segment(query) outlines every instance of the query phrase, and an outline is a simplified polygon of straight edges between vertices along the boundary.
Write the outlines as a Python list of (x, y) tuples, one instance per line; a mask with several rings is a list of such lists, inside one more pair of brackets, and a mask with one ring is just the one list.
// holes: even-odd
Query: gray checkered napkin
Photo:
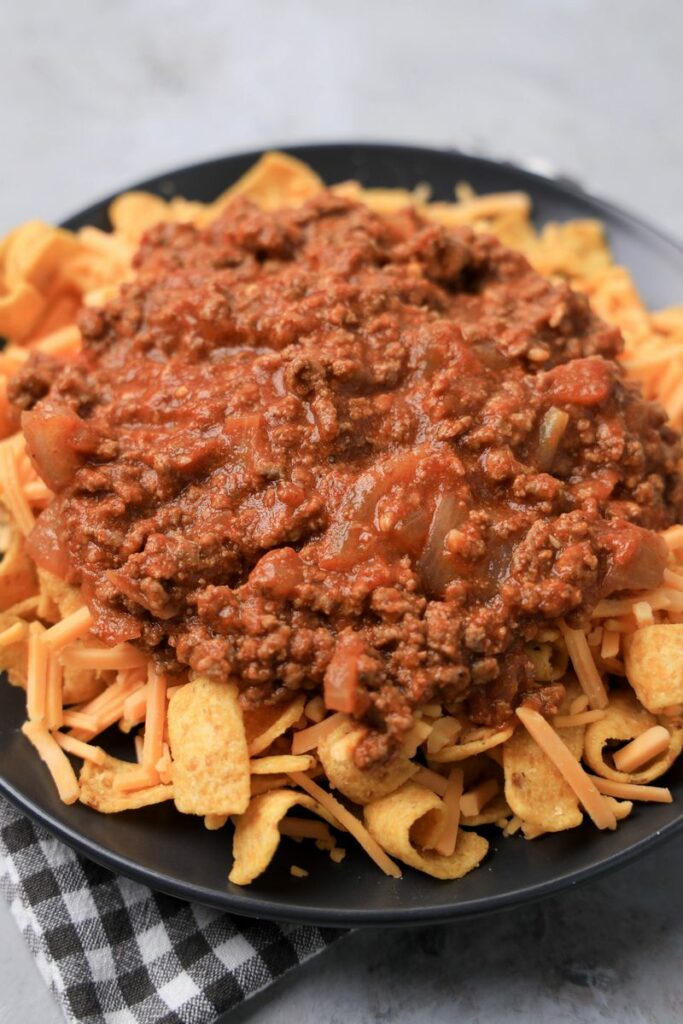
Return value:
[(240, 918), (169, 897), (117, 876), (76, 854), (0, 799), (0, 881), (6, 897), (45, 980), (56, 995), (69, 1021), (91, 1024), (208, 1024), (330, 944), (341, 933), (308, 926), (278, 924)]

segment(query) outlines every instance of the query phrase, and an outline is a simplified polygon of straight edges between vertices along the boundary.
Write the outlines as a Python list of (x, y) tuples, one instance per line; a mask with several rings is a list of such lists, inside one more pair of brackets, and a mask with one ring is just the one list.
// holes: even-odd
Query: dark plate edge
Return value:
[(385, 926), (416, 925), (468, 919), (534, 902), (598, 878), (607, 873), (626, 866), (644, 854), (672, 839), (683, 830), (683, 816), (657, 831), (594, 865), (556, 877), (550, 881), (497, 896), (480, 898), (448, 907), (373, 909), (362, 912), (328, 909), (319, 912), (296, 904), (273, 903), (259, 898), (256, 908), (253, 897), (226, 892), (222, 894), (157, 873), (103, 848), (57, 820), (0, 778), (0, 793), (36, 824), (45, 829), (82, 855), (111, 871), (174, 897), (191, 901), (244, 917), (331, 927)]
[(406, 154), (422, 154), (433, 157), (453, 156), (465, 159), (474, 166), (508, 168), (532, 183), (548, 186), (554, 185), (565, 194), (608, 214), (656, 238), (683, 256), (683, 241), (670, 234), (664, 229), (631, 210), (586, 190), (572, 178), (566, 177), (560, 172), (555, 176), (543, 174), (509, 160), (483, 157), (455, 147), (442, 148), (388, 141), (376, 142), (362, 141), (275, 144), (263, 148), (238, 152), (198, 161), (166, 172), (162, 171), (136, 183), (129, 184), (104, 198), (93, 202), (85, 209), (72, 214), (60, 222), (60, 226), (69, 228), (71, 222), (83, 219), (124, 192), (134, 190), (157, 189), (160, 183), (176, 174), (195, 172), (221, 163), (228, 158), (255, 161), (265, 153), (274, 150), (285, 152), (304, 160), (311, 151), (352, 150), (362, 148), (370, 148), (377, 151), (402, 151)]

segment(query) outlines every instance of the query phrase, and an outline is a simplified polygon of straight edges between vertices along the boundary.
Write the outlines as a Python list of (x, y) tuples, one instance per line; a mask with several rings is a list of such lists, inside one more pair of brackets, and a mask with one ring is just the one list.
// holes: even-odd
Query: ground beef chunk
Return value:
[[(60, 482), (58, 534), (72, 581), (82, 585), (102, 640), (138, 642), (169, 672), (187, 666), (217, 677), (236, 676), (248, 704), (285, 700), (298, 690), (320, 690), (341, 637), (355, 663), (355, 713), (371, 730), (356, 756), (365, 765), (391, 754), (422, 702), (437, 700), (483, 724), (501, 723), (521, 700), (552, 711), (562, 691), (535, 685), (523, 647), (549, 619), (583, 622), (600, 595), (619, 588), (657, 585), (662, 569), (662, 547), (654, 533), (681, 516), (681, 496), (675, 481), (680, 444), (658, 407), (644, 401), (616, 364), (620, 334), (594, 316), (585, 298), (536, 274), (524, 259), (489, 237), (435, 227), (413, 211), (385, 217), (327, 193), (298, 209), (266, 213), (238, 200), (208, 229), (163, 224), (147, 233), (136, 258), (137, 278), (103, 309), (83, 312), (84, 355), (65, 369), (34, 357), (11, 389), (16, 408), (31, 411), (32, 431), (60, 441), (49, 450), (68, 452), (47, 475)], [(66, 456), (80, 442), (78, 460)]]

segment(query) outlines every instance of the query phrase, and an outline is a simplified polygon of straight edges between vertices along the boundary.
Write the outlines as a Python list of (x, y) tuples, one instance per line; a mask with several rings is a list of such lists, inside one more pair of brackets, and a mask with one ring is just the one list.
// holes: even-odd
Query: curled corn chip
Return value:
[(245, 732), (236, 688), (233, 684), (216, 681), (199, 676), (177, 690), (170, 699), (168, 707), (168, 729), (171, 754), (175, 804), (180, 812), (205, 816), (209, 814), (239, 814), (246, 810), (250, 798), (249, 762)]
[(625, 639), (625, 665), (627, 678), (642, 705), (649, 711), (655, 714), (666, 707), (683, 702), (683, 624), (656, 624), (639, 629)]
[(247, 810), (237, 818), (233, 842), (233, 865), (228, 879), (235, 884), (242, 885), (248, 884), (268, 867), (278, 847), (281, 837), (278, 825), (295, 804), (316, 813), (332, 824), (332, 819), (314, 799), (306, 794), (289, 789), (277, 789), (253, 797)]
[(64, 261), (78, 250), (78, 242), (74, 235), (66, 230), (54, 227), (39, 221), (29, 221), (12, 232), (4, 257), (4, 278), (6, 286), (10, 289), (25, 282), (34, 287), (41, 293), (46, 293)]
[(109, 218), (115, 232), (119, 232), (132, 242), (137, 242), (148, 229), (159, 223), (171, 220), (172, 214), (169, 204), (161, 198), (151, 193), (140, 191), (132, 191), (123, 194), (114, 199), (109, 207)]
[[(526, 731), (518, 730), (508, 741), (503, 749), (503, 759), (505, 778), (505, 797), (512, 812), (529, 824), (543, 831), (560, 831), (578, 826), (583, 819), (578, 799), (556, 767)], [(578, 760), (583, 746), (583, 727), (562, 730), (562, 739)]]
[[(641, 706), (632, 692), (616, 690), (610, 693), (610, 701), (603, 719), (588, 726), (585, 735), (584, 760), (600, 776), (617, 781), (647, 783), (659, 777), (667, 771), (683, 749), (683, 728), (678, 720), (662, 717), (658, 719)], [(670, 748), (640, 770), (629, 773), (619, 771), (605, 759), (605, 748), (610, 741), (631, 741), (656, 724), (662, 724), (671, 734)]]
[(385, 764), (380, 764), (367, 769), (361, 769), (356, 766), (353, 759), (353, 752), (360, 739), (365, 735), (366, 730), (349, 722), (342, 722), (332, 733), (323, 737), (318, 746), (318, 756), (331, 786), (355, 803), (366, 804), (395, 790), (415, 773), (419, 766), (400, 753)]
[(513, 812), (509, 806), (504, 794), (501, 793), (496, 795), (489, 801), (486, 804), (478, 814), (469, 816), (462, 816), (460, 820), (461, 827), (472, 827), (490, 824), (494, 823), (511, 816)]
[(126, 773), (138, 771), (140, 766), (135, 763), (122, 761), (107, 755), (102, 765), (89, 761), (84, 761), (79, 780), (80, 784), (80, 801), (101, 813), (116, 813), (126, 810), (135, 809), (166, 801), (173, 798), (173, 786), (160, 784), (130, 792), (125, 792), (114, 788), (115, 779)]
[[(22, 638), (16, 642), (0, 647), (0, 671), (6, 672), (9, 680), (13, 685), (25, 688), (27, 681), (27, 665), (28, 649), (26, 639)], [(18, 624), (26, 621), (11, 612), (2, 612), (0, 616), (0, 633)]]
[(78, 668), (71, 666), (64, 666), (62, 686), (63, 690), (63, 701), (64, 705), (78, 704), (92, 700), (104, 690), (106, 685), (106, 677), (94, 670)]
[(363, 188), (359, 182), (351, 180), (332, 186), (331, 191), (345, 198), (358, 202), (362, 202), (374, 211), (383, 214), (395, 213), (419, 205), (424, 205), (424, 195), (420, 192), (397, 188)]
[(546, 225), (528, 254), (530, 260), (537, 270), (547, 276), (560, 275), (564, 278), (577, 283), (591, 277), (608, 268), (611, 262), (611, 256), (606, 242), (604, 228), (600, 221), (592, 219), (577, 220), (561, 223), (551, 222)]
[(84, 604), (83, 599), (78, 589), (66, 583), (56, 575), (41, 568), (37, 569), (41, 593), (45, 593), (50, 600), (56, 605), (62, 618), (81, 608)]
[(1, 255), (1, 274), (4, 294), (0, 294), (0, 334), (11, 340), (20, 341), (30, 336), (38, 327), (50, 322), (50, 312), (55, 303), (61, 301), (58, 277), (63, 267), (78, 250), (78, 242), (71, 233), (37, 221), (30, 221), (11, 232), (5, 242)]
[[(575, 827), (581, 824), (583, 817), (578, 798), (556, 767), (525, 729), (519, 729), (503, 746), (503, 763), (505, 782), (505, 796), (511, 810), (529, 826), (529, 831), (555, 832)], [(580, 761), (583, 751), (585, 726), (577, 726), (561, 730), (561, 738), (576, 759)], [(566, 711), (574, 698), (580, 693), (579, 687), (575, 684), (568, 686), (560, 709)]]
[[(413, 840), (418, 836), (430, 834), (438, 816), (444, 817), (445, 811), (443, 802), (435, 793), (415, 783), (406, 782), (397, 790), (366, 805), (364, 809), (365, 823), (373, 838), (391, 855), (427, 874), (440, 879), (454, 879), (462, 877), (480, 864), (488, 849), (488, 842), (476, 833), (459, 830), (454, 852), (448, 856), (442, 856), (430, 850), (420, 850)], [(427, 829), (421, 829), (422, 819), (427, 819)]]
[(291, 704), (264, 706), (252, 709), (246, 709), (243, 713), (243, 717), (248, 746), (249, 755), (253, 757), (267, 749), (273, 742), (300, 719), (305, 702), (305, 694), (300, 694)]
[(38, 320), (43, 311), (44, 305), (44, 299), (40, 292), (33, 286), (26, 282), (21, 282), (0, 296), (0, 335), (11, 340), (20, 340), (30, 333), (31, 329)]
[(449, 763), (463, 760), (490, 749), (507, 741), (512, 735), (514, 731), (514, 724), (501, 728), (483, 728), (464, 723), (462, 731), (458, 735), (454, 744), (446, 746), (436, 753), (431, 755), (429, 760), (438, 763)]
[(314, 766), (314, 758), (310, 755), (297, 755), (286, 754), (267, 756), (253, 760), (250, 764), (250, 770), (253, 775), (270, 775), (295, 771), (307, 771)]
[(38, 589), (38, 581), (35, 568), (25, 552), (23, 537), (14, 525), (9, 527), (9, 542), (0, 565), (0, 611), (4, 611), (36, 593)]
[(566, 674), (568, 663), (568, 654), (564, 643), (540, 642), (526, 645), (525, 650), (533, 665), (534, 677), (537, 682), (548, 682), (560, 679)]
[(214, 201), (209, 208), (210, 218), (216, 218), (228, 203), (238, 196), (246, 197), (265, 210), (272, 210), (284, 207), (300, 205), (324, 188), (324, 184), (318, 175), (306, 164), (294, 157), (282, 152), (273, 151), (265, 154), (233, 185)]

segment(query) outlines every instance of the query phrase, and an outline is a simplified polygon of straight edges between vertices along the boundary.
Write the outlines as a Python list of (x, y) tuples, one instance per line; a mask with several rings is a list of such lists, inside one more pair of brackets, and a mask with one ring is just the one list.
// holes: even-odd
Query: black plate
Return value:
[[(230, 855), (229, 831), (206, 832), (200, 820), (177, 814), (170, 805), (105, 817), (81, 805), (66, 807), (57, 798), (49, 776), (17, 729), (23, 719), (23, 693), (3, 684), (0, 688), (0, 791), (31, 817), (79, 851), (115, 871), (172, 894), (240, 914), (338, 925), (418, 923), (478, 914), (546, 895), (622, 864), (676, 833), (683, 825), (683, 761), (667, 779), (677, 799), (673, 805), (640, 805), (615, 833), (602, 833), (588, 826), (534, 842), (504, 838), (492, 832), (492, 852), (481, 867), (461, 881), (439, 882), (406, 868), (402, 881), (388, 879), (348, 840), (346, 861), (337, 866), (311, 845), (284, 840), (271, 870), (246, 889), (227, 883)], [(467, 179), (480, 192), (521, 189), (531, 193), (538, 221), (597, 216), (605, 223), (617, 260), (630, 267), (648, 304), (653, 307), (683, 302), (683, 249), (657, 231), (633, 217), (566, 184), (545, 179), (514, 167), (456, 153), (390, 145), (349, 144), (293, 147), (290, 151), (308, 161), (329, 182), (355, 177), (366, 185), (411, 187), (424, 180), (432, 184), (436, 198), (451, 199), (454, 182)], [(207, 162), (137, 185), (166, 196), (175, 194), (210, 201), (254, 162), (257, 152)], [(71, 229), (87, 224), (107, 228), (107, 199), (65, 222)], [(311, 871), (306, 879), (291, 878), (289, 868), (293, 862)], [(113, 731), (108, 749), (114, 752), (122, 737)]]

